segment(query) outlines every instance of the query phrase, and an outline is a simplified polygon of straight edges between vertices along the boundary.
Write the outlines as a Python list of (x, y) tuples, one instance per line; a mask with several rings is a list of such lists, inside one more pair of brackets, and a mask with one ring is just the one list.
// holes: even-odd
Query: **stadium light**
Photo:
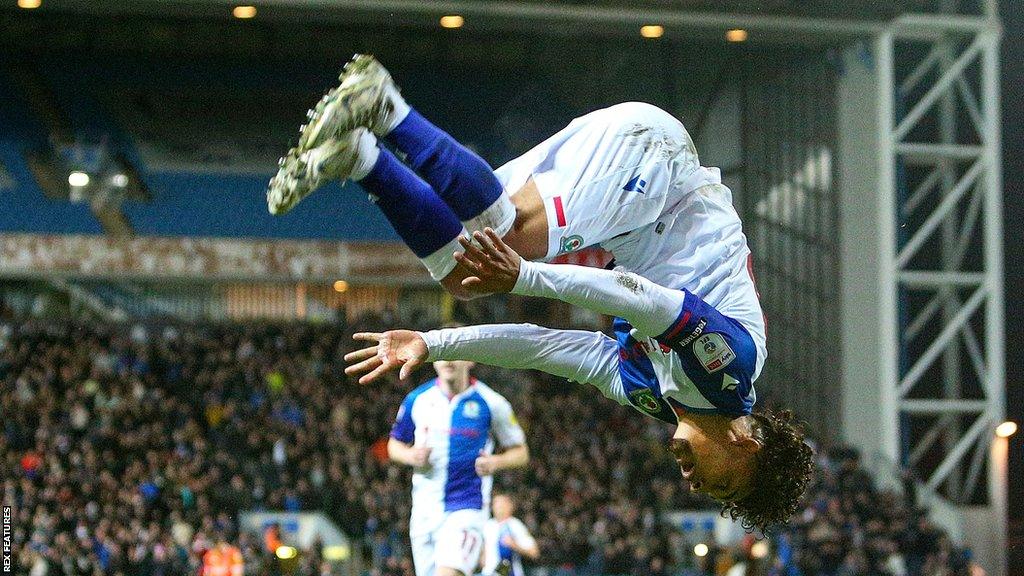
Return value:
[(232, 13), (235, 18), (242, 19), (248, 19), (253, 18), (257, 15), (257, 10), (255, 6), (247, 5), (241, 5), (233, 8)]
[(88, 185), (90, 181), (89, 175), (84, 172), (78, 171), (74, 171), (69, 174), (68, 178), (68, 182), (70, 186), (77, 187), (83, 187)]
[(664, 32), (664, 27), (660, 25), (645, 25), (640, 28), (640, 33), (642, 37), (650, 39), (659, 38), (663, 36)]
[(347, 559), (350, 555), (350, 550), (348, 546), (340, 545), (334, 545), (332, 546), (325, 546), (322, 555), (324, 560), (333, 561), (341, 561)]
[(693, 551), (695, 556), (700, 557), (705, 557), (709, 552), (709, 548), (707, 544), (701, 543), (697, 543), (694, 547)]
[(464, 24), (464, 20), (463, 16), (459, 15), (445, 15), (440, 18), (440, 25), (444, 28), (452, 29), (461, 28)]
[(333, 285), (333, 289), (337, 292), (341, 293), (346, 292), (349, 286), (347, 282), (343, 280), (336, 280)]
[(1005, 421), (996, 427), (995, 433), (997, 437), (1004, 438), (1009, 438), (1017, 432), (1018, 426), (1016, 422), (1012, 421)]
[(280, 559), (285, 560), (291, 559), (296, 557), (298, 552), (297, 549), (291, 546), (279, 546), (275, 552), (276, 556)]
[(127, 186), (129, 182), (128, 176), (122, 173), (118, 173), (111, 177), (111, 184), (116, 187), (123, 188)]
[(747, 30), (743, 29), (731, 29), (726, 32), (725, 37), (727, 41), (737, 43), (746, 41), (748, 38), (748, 34)]
[(19, 8), (26, 9), (35, 9), (41, 7), (41, 0), (18, 0), (17, 5)]

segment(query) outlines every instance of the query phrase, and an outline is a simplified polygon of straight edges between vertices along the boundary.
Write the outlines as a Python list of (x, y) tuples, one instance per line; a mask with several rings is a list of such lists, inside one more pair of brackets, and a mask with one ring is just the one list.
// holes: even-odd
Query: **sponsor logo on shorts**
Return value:
[(712, 373), (719, 371), (729, 365), (737, 356), (720, 333), (713, 332), (699, 337), (693, 344), (693, 351), (695, 355), (707, 372)]
[(660, 411), (661, 407), (658, 401), (650, 390), (646, 389), (639, 389), (629, 393), (629, 397), (631, 402), (646, 412), (651, 413), (656, 413)]
[(563, 238), (560, 241), (560, 253), (570, 253), (579, 250), (584, 247), (584, 241), (582, 236), (578, 235), (571, 235)]
[(478, 402), (470, 400), (465, 403), (463, 407), (463, 417), (473, 419), (480, 417), (480, 406)]

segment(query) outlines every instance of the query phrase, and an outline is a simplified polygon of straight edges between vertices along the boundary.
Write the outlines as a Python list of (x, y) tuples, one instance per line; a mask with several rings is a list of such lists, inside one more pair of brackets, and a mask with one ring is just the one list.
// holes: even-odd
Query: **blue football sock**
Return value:
[(460, 144), (445, 132), (428, 121), (414, 109), (384, 138), (407, 155), (410, 166), (430, 184), (445, 203), (451, 208), (461, 221), (468, 221), (476, 217), (497, 201), (502, 192), (502, 186), (487, 163), (477, 155)]
[(402, 239), (417, 256), (422, 259), (436, 252), (457, 237), (462, 232), (463, 227), (457, 216), (438, 196), (433, 189), (387, 149), (380, 148), (377, 160), (372, 170), (358, 182), (366, 191), (377, 198), (376, 204)]

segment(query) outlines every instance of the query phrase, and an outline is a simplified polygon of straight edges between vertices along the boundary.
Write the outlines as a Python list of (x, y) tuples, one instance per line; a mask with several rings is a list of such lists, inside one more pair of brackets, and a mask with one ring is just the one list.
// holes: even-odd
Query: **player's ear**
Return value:
[(738, 447), (749, 454), (755, 454), (763, 448), (763, 442), (753, 436), (740, 436), (733, 439), (732, 444)]

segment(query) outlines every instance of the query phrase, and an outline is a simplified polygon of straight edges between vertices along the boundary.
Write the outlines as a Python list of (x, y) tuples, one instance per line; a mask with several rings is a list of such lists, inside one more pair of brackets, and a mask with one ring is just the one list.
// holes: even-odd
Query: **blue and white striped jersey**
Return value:
[(492, 478), (477, 476), (474, 462), (479, 455), (492, 453), (496, 442), (504, 448), (525, 444), (525, 436), (515, 417), (510, 404), (505, 398), (482, 382), (473, 379), (471, 385), (462, 393), (449, 397), (443, 392), (436, 379), (432, 379), (409, 393), (403, 401), (390, 435), (403, 443), (431, 448), (428, 466), (413, 471), (413, 503), (410, 531), (411, 537), (433, 531), (443, 520), (446, 513), (468, 509), (489, 511)]
[(506, 538), (511, 538), (520, 548), (531, 548), (537, 544), (527, 528), (518, 518), (510, 517), (501, 522), (491, 518), (484, 527), (484, 559), (483, 576), (490, 576), (494, 574), (502, 561), (508, 561), (511, 567), (510, 576), (525, 576), (520, 555), (502, 541)]

